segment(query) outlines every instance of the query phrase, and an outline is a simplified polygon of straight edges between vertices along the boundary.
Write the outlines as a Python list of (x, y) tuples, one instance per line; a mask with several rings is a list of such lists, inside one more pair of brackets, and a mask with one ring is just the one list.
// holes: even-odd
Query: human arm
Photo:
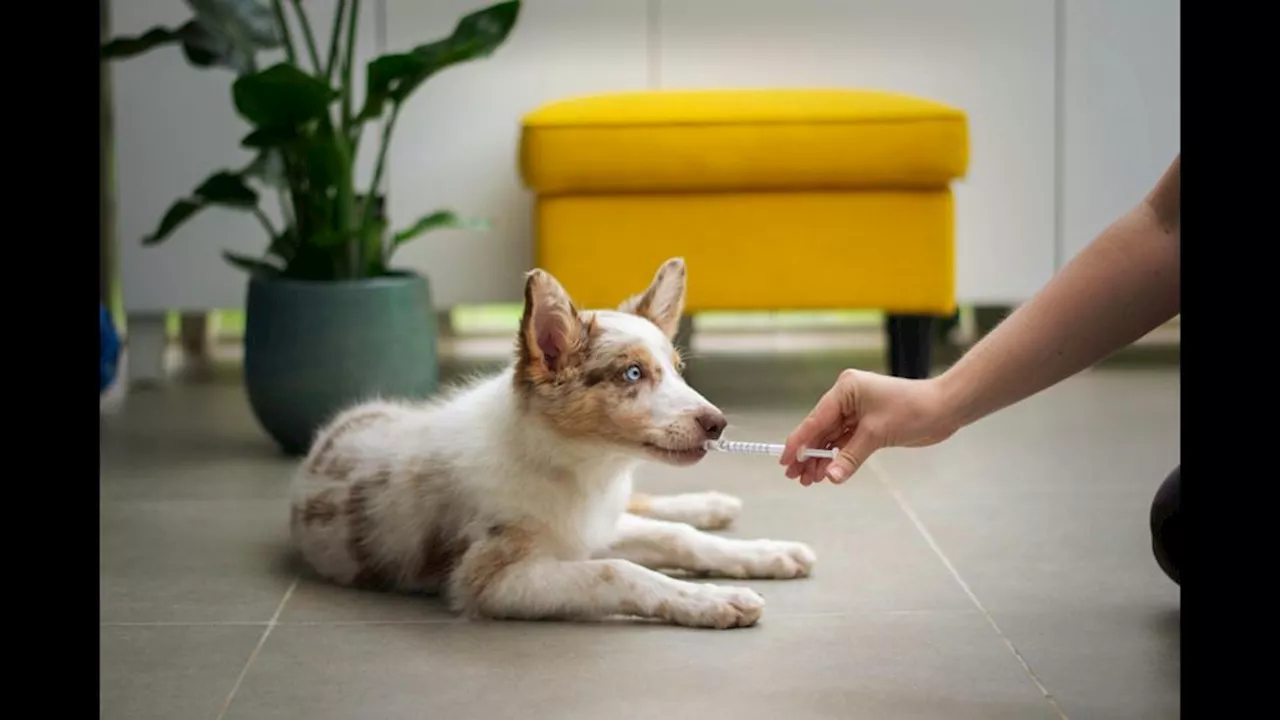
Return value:
[(1180, 160), (1178, 156), (1144, 200), (1101, 233), (1028, 302), (1020, 307), (936, 380), (945, 424), (957, 429), (1037, 393), (1089, 367), (1145, 335), (1180, 312)]
[[(1101, 233), (1029, 301), (1018, 309), (941, 376), (927, 380), (908, 380), (853, 370), (845, 371), (809, 415), (788, 438), (781, 461), (790, 476), (807, 485), (825, 478), (842, 483), (876, 450), (891, 446), (922, 446), (942, 441), (960, 428), (1030, 396), (1086, 368), (1142, 336), (1180, 312), (1180, 160), (1178, 156), (1144, 200)], [(833, 447), (841, 449), (834, 460), (795, 461), (800, 447)]]

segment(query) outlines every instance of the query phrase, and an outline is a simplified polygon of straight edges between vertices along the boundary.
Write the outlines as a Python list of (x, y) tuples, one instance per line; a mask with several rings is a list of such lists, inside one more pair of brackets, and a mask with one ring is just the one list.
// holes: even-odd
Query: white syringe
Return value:
[[(709, 451), (744, 454), (753, 454), (777, 456), (782, 455), (785, 446), (781, 444), (719, 440), (704, 442), (704, 447)], [(815, 458), (835, 459), (836, 451), (832, 450), (802, 448), (798, 454), (800, 460)]]

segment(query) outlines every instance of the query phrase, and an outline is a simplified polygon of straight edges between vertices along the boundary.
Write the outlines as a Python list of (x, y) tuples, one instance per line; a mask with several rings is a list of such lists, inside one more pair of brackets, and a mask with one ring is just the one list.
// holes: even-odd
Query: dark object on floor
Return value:
[(1182, 529), (1180, 521), (1180, 466), (1173, 470), (1160, 487), (1153, 500), (1150, 516), (1153, 550), (1157, 561), (1162, 570), (1176, 583), (1180, 585), (1180, 569), (1183, 559)]
[(888, 367), (890, 374), (901, 378), (920, 379), (928, 377), (931, 365), (931, 352), (934, 332), (932, 327), (938, 318), (928, 315), (889, 314), (886, 318), (886, 328), (888, 344)]
[(100, 395), (110, 387), (116, 378), (121, 350), (121, 343), (111, 316), (106, 306), (100, 303)]

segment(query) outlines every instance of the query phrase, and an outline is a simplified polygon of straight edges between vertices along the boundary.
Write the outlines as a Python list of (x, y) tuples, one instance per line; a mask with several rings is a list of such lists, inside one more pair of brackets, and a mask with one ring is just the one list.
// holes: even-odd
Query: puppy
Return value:
[(657, 571), (674, 570), (736, 578), (794, 578), (808, 575), (816, 559), (809, 547), (797, 542), (727, 539), (701, 531), (727, 526), (741, 510), (740, 500), (717, 492), (650, 497), (632, 494), (632, 471), (645, 460), (689, 467), (705, 457), (704, 441), (719, 438), (726, 425), (725, 415), (681, 379), (682, 360), (672, 343), (684, 305), (686, 270), (682, 258), (664, 262), (646, 291), (627, 300), (618, 310), (579, 311), (557, 279), (538, 269), (527, 275), (514, 363), (502, 372), (427, 403), (373, 401), (342, 412), (320, 431), (291, 486), (291, 533), (306, 562), (322, 576), (340, 584), (406, 592), (445, 593), (453, 609), (470, 617), (585, 620), (622, 615), (694, 627), (725, 628), (755, 625), (765, 601), (751, 589), (682, 581)]

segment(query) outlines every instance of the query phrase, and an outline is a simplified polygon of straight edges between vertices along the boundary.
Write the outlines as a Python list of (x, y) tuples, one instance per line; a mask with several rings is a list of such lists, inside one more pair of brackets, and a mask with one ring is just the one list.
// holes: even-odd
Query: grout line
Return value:
[(223, 720), (227, 713), (234, 698), (252, 665), (278, 621), (289, 599), (299, 583), (299, 579), (295, 578), (286, 591), (274, 613), (266, 625), (263, 633), (237, 678), (225, 701), (216, 719)]
[(941, 549), (931, 534), (906, 500), (889, 481), (889, 476), (877, 459), (873, 457), (868, 459), (866, 464), (871, 465), (878, 480), (888, 491), (904, 513), (913, 524), (956, 582), (1017, 660), (1027, 675), (1062, 720), (1070, 720), (1065, 712), (1014, 644), (1001, 630), (995, 620)]
[(278, 624), (287, 627), (315, 627), (338, 626), (375, 626), (392, 625), (415, 626), (459, 624), (467, 621), (460, 617), (441, 617), (433, 619), (411, 620), (340, 620), (328, 621), (324, 620), (296, 621)]

